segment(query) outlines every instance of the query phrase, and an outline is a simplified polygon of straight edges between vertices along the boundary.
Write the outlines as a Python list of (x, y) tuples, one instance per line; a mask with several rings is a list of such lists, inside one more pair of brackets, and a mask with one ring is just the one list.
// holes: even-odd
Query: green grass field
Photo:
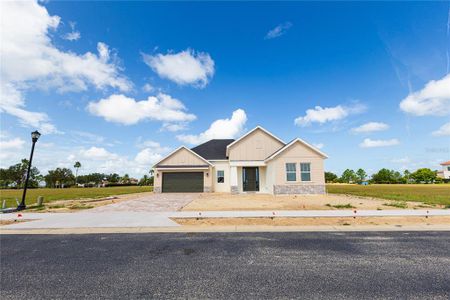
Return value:
[(423, 202), (427, 204), (439, 204), (447, 206), (450, 206), (450, 184), (375, 184), (366, 186), (358, 185), (351, 185), (329, 184), (328, 183), (327, 188), (328, 193), (353, 195), (360, 196), (379, 198), (398, 201), (408, 201)]
[[(43, 196), (45, 203), (60, 200), (84, 199), (89, 198), (100, 198), (115, 195), (127, 194), (145, 192), (149, 192), (153, 190), (153, 187), (149, 186), (127, 186), (123, 187), (116, 187), (94, 188), (76, 188), (54, 189), (45, 188), (33, 189), (27, 189), (26, 205), (30, 205), (36, 203), (38, 196)], [(23, 190), (9, 189), (0, 190), (0, 196), (1, 204), (3, 200), (7, 200), (6, 202), (8, 207), (15, 207), (16, 203), (15, 199), (21, 200)]]

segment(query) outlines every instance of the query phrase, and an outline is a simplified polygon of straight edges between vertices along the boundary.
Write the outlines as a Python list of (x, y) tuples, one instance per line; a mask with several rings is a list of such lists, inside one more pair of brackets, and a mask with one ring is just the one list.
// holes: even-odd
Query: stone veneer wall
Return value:
[(205, 186), (204, 187), (204, 191), (203, 192), (207, 193), (211, 192), (211, 187)]
[(326, 192), (325, 185), (274, 185), (273, 190), (275, 195), (276, 194), (325, 194)]
[(153, 190), (154, 193), (161, 193), (161, 187), (154, 187)]
[(230, 187), (231, 189), (231, 193), (234, 194), (238, 194), (239, 192), (238, 186), (232, 186)]

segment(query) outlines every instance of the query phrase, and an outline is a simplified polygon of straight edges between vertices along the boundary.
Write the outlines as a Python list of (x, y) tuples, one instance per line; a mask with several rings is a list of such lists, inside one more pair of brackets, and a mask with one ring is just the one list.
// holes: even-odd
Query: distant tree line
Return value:
[[(51, 188), (59, 188), (75, 186), (93, 187), (96, 186), (115, 186), (138, 185), (153, 185), (153, 171), (149, 175), (145, 175), (139, 180), (132, 179), (127, 173), (122, 176), (116, 173), (109, 174), (101, 173), (93, 173), (82, 175), (78, 175), (78, 171), (81, 166), (80, 162), (74, 163), (75, 175), (70, 168), (58, 168), (48, 171), (46, 175), (42, 175), (36, 167), (31, 168), (28, 186), (30, 188), (36, 188), (45, 183), (45, 186)], [(0, 168), (0, 188), (23, 188), (25, 182), (28, 165), (28, 160), (24, 159), (19, 163), (6, 168)]]
[(412, 173), (408, 169), (401, 173), (397, 171), (384, 168), (373, 174), (369, 180), (367, 173), (361, 168), (356, 171), (347, 168), (339, 177), (335, 174), (331, 172), (325, 172), (325, 179), (327, 183), (358, 183), (360, 184), (364, 182), (380, 184), (395, 184), (418, 183), (441, 183), (442, 179), (437, 176), (437, 171), (433, 171), (428, 168), (421, 168)]

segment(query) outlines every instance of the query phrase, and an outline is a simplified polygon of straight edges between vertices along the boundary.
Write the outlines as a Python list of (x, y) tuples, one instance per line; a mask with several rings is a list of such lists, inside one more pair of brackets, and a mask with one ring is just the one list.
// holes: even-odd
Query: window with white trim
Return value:
[(310, 167), (310, 163), (300, 163), (300, 169), (301, 181), (311, 181), (311, 174)]
[(217, 173), (217, 183), (224, 183), (224, 171), (222, 170), (218, 170)]
[(294, 163), (286, 163), (286, 180), (289, 181), (296, 181), (296, 164)]

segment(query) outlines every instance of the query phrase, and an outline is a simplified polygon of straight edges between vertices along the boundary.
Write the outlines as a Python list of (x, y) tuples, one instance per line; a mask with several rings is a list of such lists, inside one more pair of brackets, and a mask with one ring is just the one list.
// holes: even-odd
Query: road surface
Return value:
[(50, 235), (1, 235), (1, 279), (0, 290), (2, 299), (19, 299), (48, 298), (65, 299), (82, 298), (135, 299), (139, 298), (246, 299), (304, 298), (309, 299), (378, 299), (385, 298), (450, 299), (450, 232), (378, 232), (326, 233), (254, 233), (130, 234)]

